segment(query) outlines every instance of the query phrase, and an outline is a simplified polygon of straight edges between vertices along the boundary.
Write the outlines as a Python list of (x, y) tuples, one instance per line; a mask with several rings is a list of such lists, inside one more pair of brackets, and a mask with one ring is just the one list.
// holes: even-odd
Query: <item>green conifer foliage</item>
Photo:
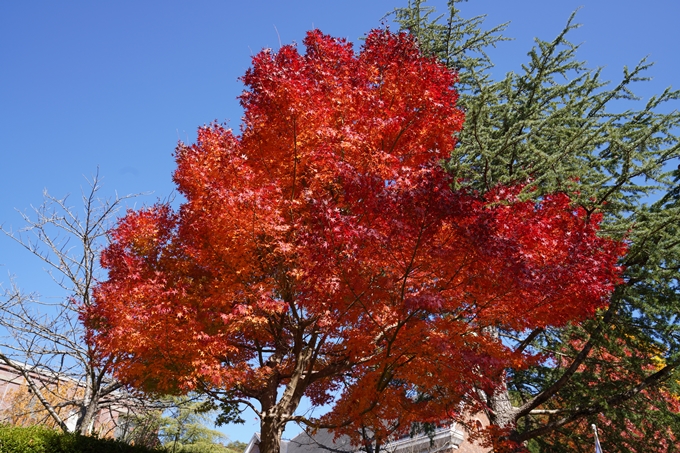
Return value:
[[(600, 68), (590, 68), (577, 57), (578, 46), (568, 41), (569, 33), (578, 26), (571, 15), (562, 31), (551, 42), (537, 39), (527, 61), (498, 81), (490, 76), (491, 61), (486, 51), (502, 43), (505, 24), (484, 30), (482, 17), (462, 18), (454, 0), (445, 15), (439, 16), (422, 1), (414, 0), (393, 14), (402, 28), (417, 36), (422, 49), (459, 71), (460, 104), (466, 111), (466, 123), (447, 167), (458, 177), (459, 184), (484, 192), (498, 184), (523, 181), (536, 190), (525, 195), (540, 197), (547, 192), (566, 191), (590, 212), (601, 211), (606, 215), (602, 234), (626, 238), (631, 247), (623, 261), (626, 269), (624, 279), (613, 295), (607, 308), (588, 322), (566, 328), (525, 332), (498, 332), (507, 344), (543, 355), (530, 370), (507, 370), (507, 387), (484, 402), (491, 421), (506, 429), (503, 435), (535, 451), (592, 451), (591, 422), (598, 425), (603, 449), (608, 452), (677, 451), (680, 440), (680, 369), (680, 284), (680, 145), (678, 141), (680, 114), (676, 109), (680, 92), (669, 89), (645, 101), (635, 97), (633, 86), (646, 80), (652, 64), (644, 59), (631, 69), (625, 68), (619, 81), (612, 83), (603, 80)], [(513, 402), (503, 407), (501, 400)]]
[(120, 440), (126, 443), (134, 445), (142, 445), (169, 453), (242, 453), (247, 445), (241, 442), (230, 442), (225, 445), (222, 441), (226, 439), (225, 435), (219, 431), (209, 428), (209, 425), (214, 424), (215, 406), (195, 395), (189, 396), (170, 396), (165, 398), (164, 406), (154, 411), (149, 411), (141, 415), (133, 415), (126, 417), (121, 427)]
[(179, 397), (171, 397), (172, 406), (160, 420), (159, 437), (167, 451), (175, 453), (233, 453), (228, 447), (218, 441), (224, 438), (224, 434), (207, 427), (212, 422), (214, 407), (204, 401), (187, 396)]

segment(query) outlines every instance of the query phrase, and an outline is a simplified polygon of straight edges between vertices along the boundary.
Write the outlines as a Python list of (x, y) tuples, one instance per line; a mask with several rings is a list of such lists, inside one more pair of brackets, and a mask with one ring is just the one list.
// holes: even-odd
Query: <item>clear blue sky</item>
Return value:
[[(144, 0), (105, 1), (0, 1), (0, 225), (18, 228), (22, 222), (15, 209), (24, 210), (41, 202), (44, 187), (57, 196), (72, 194), (74, 206), (84, 181), (98, 169), (104, 184), (103, 196), (153, 191), (153, 195), (138, 200), (138, 205), (165, 198), (173, 191), (171, 176), (174, 166), (172, 152), (178, 140), (192, 142), (197, 127), (215, 120), (238, 127), (242, 112), (236, 99), (243, 87), (237, 79), (249, 67), (250, 57), (264, 47), (278, 48), (280, 43), (300, 42), (308, 29), (320, 28), (322, 32), (356, 41), (370, 29), (381, 26), (381, 17), (407, 0), (288, 1)], [(551, 40), (562, 28), (570, 13), (582, 5), (576, 20), (584, 26), (570, 35), (573, 42), (583, 43), (579, 56), (593, 66), (606, 66), (605, 75), (615, 81), (624, 65), (634, 66), (646, 54), (657, 64), (650, 72), (655, 78), (638, 92), (647, 97), (671, 85), (680, 88), (680, 34), (677, 30), (680, 7), (678, 0), (651, 0), (644, 2), (628, 0), (473, 0), (460, 6), (466, 16), (486, 14), (489, 26), (512, 21), (505, 35), (516, 38), (492, 53), (499, 76), (510, 70), (519, 71), (535, 36)], [(24, 289), (59, 298), (58, 289), (43, 275), (42, 266), (6, 238), (0, 236), (0, 281), (6, 286), (10, 272)], [(248, 441), (257, 427), (251, 414), (246, 425), (224, 429), (233, 440)], [(443, 11), (445, 0), (427, 2)]]

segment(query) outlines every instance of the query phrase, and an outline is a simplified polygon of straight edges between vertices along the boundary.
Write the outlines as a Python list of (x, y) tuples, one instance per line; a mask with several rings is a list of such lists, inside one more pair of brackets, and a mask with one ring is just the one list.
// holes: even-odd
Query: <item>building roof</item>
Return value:
[[(458, 449), (464, 439), (464, 431), (455, 423), (449, 427), (439, 428), (431, 435), (422, 435), (404, 438), (393, 441), (382, 447), (386, 452), (395, 453), (433, 453)], [(313, 434), (309, 434), (304, 431), (292, 439), (281, 441), (280, 453), (353, 453), (362, 449), (352, 446), (347, 436), (341, 436), (336, 439), (334, 434), (330, 431), (321, 429)], [(259, 447), (260, 437), (259, 433), (255, 433), (247, 447), (244, 453), (260, 453)]]

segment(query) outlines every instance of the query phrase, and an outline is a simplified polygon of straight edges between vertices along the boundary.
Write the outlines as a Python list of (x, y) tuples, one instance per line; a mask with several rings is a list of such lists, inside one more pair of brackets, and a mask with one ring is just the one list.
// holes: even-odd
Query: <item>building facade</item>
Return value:
[[(48, 426), (56, 425), (51, 417), (29, 388), (24, 377), (17, 369), (6, 364), (0, 362), (0, 423), (22, 426), (28, 426), (38, 424)], [(44, 390), (44, 395), (56, 408), (60, 416), (71, 432), (75, 430), (78, 415), (74, 409), (63, 404), (78, 397), (84, 390), (79, 383), (69, 378), (50, 375), (27, 370), (34, 383)], [(94, 432), (101, 437), (113, 437), (116, 431), (119, 415), (127, 412), (125, 408), (113, 406), (105, 410), (101, 409), (93, 421)]]
[[(437, 429), (432, 435), (422, 435), (411, 437), (407, 437), (395, 440), (382, 447), (383, 453), (487, 453), (491, 450), (471, 441), (469, 434), (464, 427), (454, 422), (449, 426)], [(348, 438), (344, 436), (335, 439), (333, 433), (326, 430), (319, 430), (311, 435), (305, 432), (301, 433), (289, 440), (281, 440), (281, 453), (360, 453), (362, 449), (351, 445)], [(480, 430), (488, 426), (488, 420), (482, 413), (470, 418), (469, 426)], [(259, 446), (260, 435), (256, 433), (251, 439), (244, 453), (260, 453)]]

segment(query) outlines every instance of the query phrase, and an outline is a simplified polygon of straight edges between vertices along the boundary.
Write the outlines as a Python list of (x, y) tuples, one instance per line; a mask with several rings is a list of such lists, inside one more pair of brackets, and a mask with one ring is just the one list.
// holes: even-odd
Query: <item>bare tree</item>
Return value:
[(1, 228), (4, 233), (42, 261), (53, 279), (68, 295), (53, 302), (34, 293), (24, 293), (13, 280), (0, 299), (0, 363), (10, 367), (22, 376), (31, 392), (54, 423), (66, 432), (73, 431), (87, 435), (92, 434), (97, 414), (119, 410), (128, 410), (139, 407), (140, 401), (127, 392), (123, 386), (111, 377), (112, 360), (99, 360), (97, 352), (86, 340), (86, 332), (79, 315), (90, 306), (92, 289), (100, 272), (99, 252), (106, 239), (106, 232), (114, 220), (116, 214), (133, 195), (104, 199), (99, 197), (100, 186), (97, 174), (82, 192), (82, 209), (71, 206), (67, 197), (55, 198), (45, 191), (43, 203), (28, 213), (21, 212), (25, 226), (18, 230)]

